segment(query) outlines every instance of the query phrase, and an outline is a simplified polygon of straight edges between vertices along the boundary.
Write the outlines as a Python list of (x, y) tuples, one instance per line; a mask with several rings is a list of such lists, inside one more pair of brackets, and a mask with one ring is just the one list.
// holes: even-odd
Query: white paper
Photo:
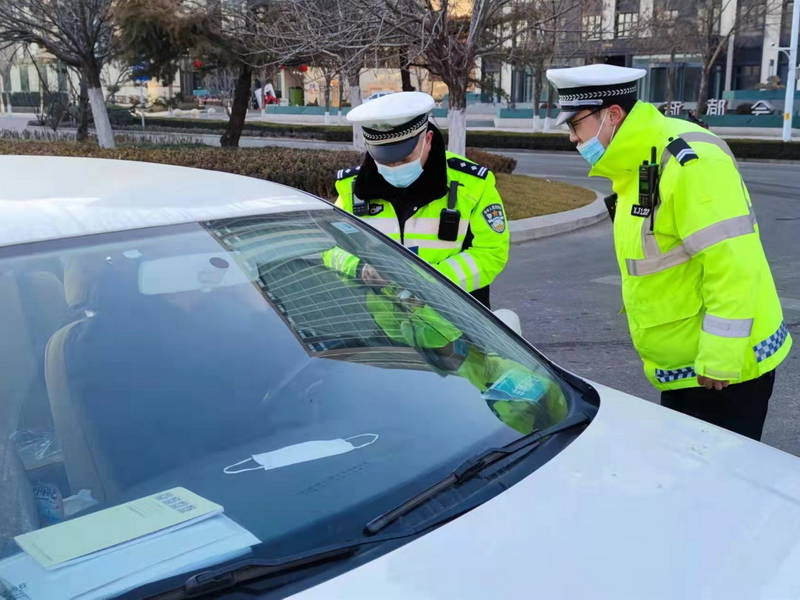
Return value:
[(46, 570), (30, 556), (23, 552), (0, 562), (0, 581), (10, 589), (12, 597), (22, 600), (62, 600), (67, 599), (94, 600), (112, 597), (147, 583), (196, 568), (202, 568), (245, 554), (251, 546), (258, 544), (259, 539), (224, 515), (220, 515), (156, 536), (146, 536), (113, 551), (94, 555), (89, 559), (53, 570)]

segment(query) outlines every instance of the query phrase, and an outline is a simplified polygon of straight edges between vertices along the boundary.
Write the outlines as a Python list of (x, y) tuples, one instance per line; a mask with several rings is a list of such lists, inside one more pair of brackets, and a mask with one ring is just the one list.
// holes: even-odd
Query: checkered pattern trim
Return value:
[(360, 165), (355, 167), (347, 168), (338, 170), (336, 176), (337, 180), (339, 180), (350, 177), (357, 174), (360, 170)]
[(364, 139), (368, 144), (375, 145), (383, 145), (395, 143), (409, 139), (419, 134), (423, 131), (427, 129), (428, 121), (428, 112), (416, 117), (412, 120), (393, 129), (388, 131), (381, 131), (362, 126), (362, 131)]
[(637, 93), (638, 87), (635, 83), (633, 86), (614, 89), (601, 89), (577, 93), (559, 95), (558, 99), (559, 103), (571, 103), (586, 100), (601, 99), (628, 95)]
[(770, 336), (753, 347), (756, 357), (757, 362), (762, 362), (776, 353), (781, 347), (787, 339), (789, 332), (785, 322), (782, 322), (777, 331)]
[(683, 368), (669, 370), (655, 369), (656, 379), (662, 383), (668, 383), (684, 379), (696, 377), (696, 373), (693, 367), (685, 367)]

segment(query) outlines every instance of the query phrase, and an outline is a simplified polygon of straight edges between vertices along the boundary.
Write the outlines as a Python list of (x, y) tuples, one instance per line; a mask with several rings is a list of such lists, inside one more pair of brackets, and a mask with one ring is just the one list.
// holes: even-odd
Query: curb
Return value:
[(596, 198), (592, 203), (579, 208), (554, 214), (510, 221), (511, 243), (517, 243), (538, 239), (572, 231), (592, 225), (609, 218), (602, 193), (595, 192)]

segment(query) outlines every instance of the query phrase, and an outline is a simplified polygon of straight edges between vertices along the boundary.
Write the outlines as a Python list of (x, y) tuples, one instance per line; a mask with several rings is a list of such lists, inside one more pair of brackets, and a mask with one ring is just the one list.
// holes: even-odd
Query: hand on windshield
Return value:
[(360, 280), (366, 285), (373, 287), (379, 287), (379, 288), (387, 286), (389, 282), (383, 278), (377, 270), (371, 264), (364, 264), (361, 270)]

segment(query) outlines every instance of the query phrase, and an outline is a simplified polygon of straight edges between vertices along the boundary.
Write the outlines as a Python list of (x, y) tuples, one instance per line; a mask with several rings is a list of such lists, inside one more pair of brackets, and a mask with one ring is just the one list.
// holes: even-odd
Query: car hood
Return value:
[(303, 600), (341, 598), (449, 598), (470, 599), (529, 597), (612, 599), (739, 598), (800, 598), (800, 459), (767, 446), (600, 385), (601, 408), (590, 426), (567, 448), (524, 480), (467, 514), (400, 548), (292, 597)]

